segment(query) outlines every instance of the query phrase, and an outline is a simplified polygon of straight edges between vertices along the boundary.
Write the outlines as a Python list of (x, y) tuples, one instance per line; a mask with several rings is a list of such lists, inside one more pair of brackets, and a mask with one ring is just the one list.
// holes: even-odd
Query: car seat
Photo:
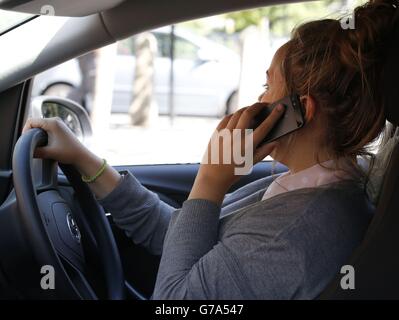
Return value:
[[(347, 264), (354, 267), (354, 289), (341, 288), (341, 281), (345, 274), (338, 274), (318, 298), (323, 299), (399, 299), (399, 169), (399, 144), (394, 144), (381, 185), (375, 214), (362, 242), (349, 259)], [(397, 22), (391, 43), (387, 50), (380, 82), (384, 103), (386, 119), (397, 129), (399, 122), (399, 25)]]

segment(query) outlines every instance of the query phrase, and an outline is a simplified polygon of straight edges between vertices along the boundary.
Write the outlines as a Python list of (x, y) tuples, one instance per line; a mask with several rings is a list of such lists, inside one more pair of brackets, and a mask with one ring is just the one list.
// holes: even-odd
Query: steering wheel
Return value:
[[(43, 293), (45, 298), (66, 299), (99, 299), (99, 293), (109, 299), (123, 299), (125, 295), (125, 284), (122, 266), (116, 243), (110, 226), (102, 208), (97, 202), (89, 187), (82, 181), (78, 172), (73, 166), (59, 164), (74, 190), (81, 210), (78, 210), (76, 205), (72, 205), (73, 210), (57, 188), (57, 162), (48, 160), (42, 160), (42, 176), (44, 183), (39, 187), (34, 183), (33, 172), (33, 156), (35, 148), (47, 145), (47, 133), (41, 129), (31, 129), (20, 137), (14, 149), (12, 165), (13, 169), (13, 181), (16, 194), (19, 218), (30, 250), (36, 262), (41, 266), (49, 266), (53, 268), (55, 279), (54, 290), (47, 290)], [(102, 277), (102, 284), (95, 284), (91, 272), (97, 268), (97, 280)], [(90, 270), (88, 259), (95, 265)]]

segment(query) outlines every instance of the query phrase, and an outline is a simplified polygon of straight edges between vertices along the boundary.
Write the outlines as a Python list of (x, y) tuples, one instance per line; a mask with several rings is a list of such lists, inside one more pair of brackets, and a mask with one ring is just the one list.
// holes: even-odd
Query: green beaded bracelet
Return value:
[(106, 159), (103, 159), (103, 163), (99, 170), (98, 171), (95, 175), (91, 177), (87, 176), (83, 176), (81, 177), (83, 182), (87, 183), (91, 183), (93, 182), (105, 171), (107, 163)]

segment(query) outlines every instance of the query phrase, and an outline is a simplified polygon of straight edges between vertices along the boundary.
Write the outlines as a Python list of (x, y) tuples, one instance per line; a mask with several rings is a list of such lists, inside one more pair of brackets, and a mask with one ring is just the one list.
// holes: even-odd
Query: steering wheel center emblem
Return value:
[(71, 213), (68, 213), (67, 216), (67, 224), (70, 232), (73, 238), (79, 243), (80, 243), (81, 238), (81, 234), (77, 225)]

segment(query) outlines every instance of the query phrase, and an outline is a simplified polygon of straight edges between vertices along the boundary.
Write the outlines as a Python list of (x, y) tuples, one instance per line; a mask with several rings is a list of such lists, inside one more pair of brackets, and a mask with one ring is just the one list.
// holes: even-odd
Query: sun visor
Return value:
[(100, 12), (114, 7), (125, 1), (123, 0), (66, 0), (68, 1), (62, 0), (0, 0), (0, 9), (20, 12), (32, 14), (75, 17), (85, 16)]

